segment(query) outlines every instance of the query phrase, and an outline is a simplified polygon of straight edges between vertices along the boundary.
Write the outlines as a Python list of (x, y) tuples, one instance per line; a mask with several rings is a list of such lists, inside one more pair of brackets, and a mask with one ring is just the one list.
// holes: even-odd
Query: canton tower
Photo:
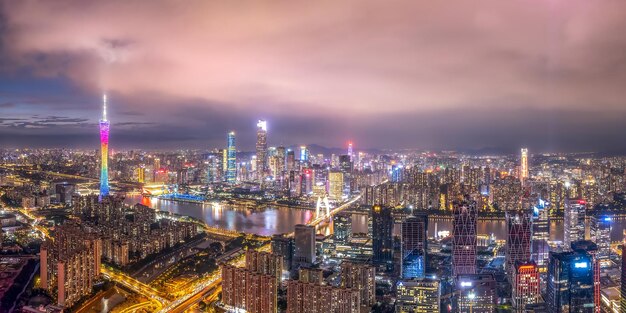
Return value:
[(103, 114), (102, 118), (99, 123), (101, 144), (101, 162), (100, 185), (100, 199), (109, 194), (108, 169), (108, 155), (109, 133), (110, 123), (107, 119), (106, 113), (107, 99), (106, 93), (103, 96)]

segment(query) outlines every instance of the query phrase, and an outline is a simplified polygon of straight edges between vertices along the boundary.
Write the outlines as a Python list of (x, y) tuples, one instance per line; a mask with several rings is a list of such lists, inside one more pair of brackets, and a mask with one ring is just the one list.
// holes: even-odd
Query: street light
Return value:
[(470, 292), (467, 297), (470, 301), (469, 307), (470, 309), (470, 313), (474, 312), (473, 311), (473, 307), (472, 309), (473, 302), (476, 296), (474, 292)]

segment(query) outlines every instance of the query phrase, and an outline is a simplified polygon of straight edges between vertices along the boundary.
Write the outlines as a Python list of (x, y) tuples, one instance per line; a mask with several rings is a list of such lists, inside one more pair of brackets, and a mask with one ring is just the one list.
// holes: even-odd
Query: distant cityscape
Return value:
[(108, 138), (111, 126), (107, 116), (107, 99), (104, 95), (100, 134), (101, 150), (43, 149), (5, 149), (0, 151), (1, 233), (1, 311), (47, 312), (429, 312), (621, 312), (626, 293), (626, 255), (622, 253), (626, 214), (626, 157), (604, 157), (593, 153), (535, 153), (523, 147), (518, 155), (467, 155), (451, 151), (430, 151), (367, 153), (347, 139), (344, 153), (330, 155), (310, 150), (307, 146), (269, 146), (268, 120), (257, 120), (256, 146), (253, 153), (237, 150), (237, 131), (227, 131), (223, 147), (212, 150), (151, 151), (115, 149), (115, 137)]

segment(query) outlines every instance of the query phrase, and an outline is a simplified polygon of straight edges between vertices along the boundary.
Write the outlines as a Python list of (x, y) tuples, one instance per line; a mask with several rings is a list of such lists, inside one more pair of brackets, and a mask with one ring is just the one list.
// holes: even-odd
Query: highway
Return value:
[(159, 291), (147, 285), (142, 283), (131, 277), (121, 272), (108, 267), (102, 264), (101, 269), (102, 275), (130, 289), (131, 290), (149, 298), (155, 300), (159, 303), (161, 307), (168, 304), (170, 302), (162, 297)]

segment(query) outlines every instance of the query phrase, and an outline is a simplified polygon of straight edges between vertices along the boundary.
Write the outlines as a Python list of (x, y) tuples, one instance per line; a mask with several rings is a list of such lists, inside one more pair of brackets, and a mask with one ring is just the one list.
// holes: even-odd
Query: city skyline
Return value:
[[(229, 4), (193, 2), (177, 7), (158, 2), (143, 10), (123, 2), (92, 3), (62, 2), (2, 2), (0, 13), (2, 17), (0, 57), (0, 144), (9, 147), (97, 147), (98, 95), (106, 91), (114, 105), (110, 111), (112, 148), (193, 148), (222, 147), (225, 132), (236, 129), (240, 148), (252, 151), (255, 143), (255, 121), (263, 119), (268, 121), (268, 145), (318, 145), (343, 148), (348, 140), (354, 140), (356, 148), (416, 148), (432, 150), (494, 150), (514, 153), (522, 146), (533, 152), (568, 152), (591, 151), (624, 154), (626, 147), (620, 135), (626, 131), (623, 87), (626, 76), (617, 53), (626, 43), (617, 30), (626, 26), (624, 4), (613, 2), (553, 1), (533, 4), (517, 3), (458, 2), (455, 7), (431, 3), (401, 2), (394, 6), (361, 1), (358, 6), (333, 3), (305, 7), (298, 19), (286, 14), (300, 4), (249, 5), (242, 8), (238, 17)], [(88, 21), (80, 19), (85, 14), (92, 16)]]

